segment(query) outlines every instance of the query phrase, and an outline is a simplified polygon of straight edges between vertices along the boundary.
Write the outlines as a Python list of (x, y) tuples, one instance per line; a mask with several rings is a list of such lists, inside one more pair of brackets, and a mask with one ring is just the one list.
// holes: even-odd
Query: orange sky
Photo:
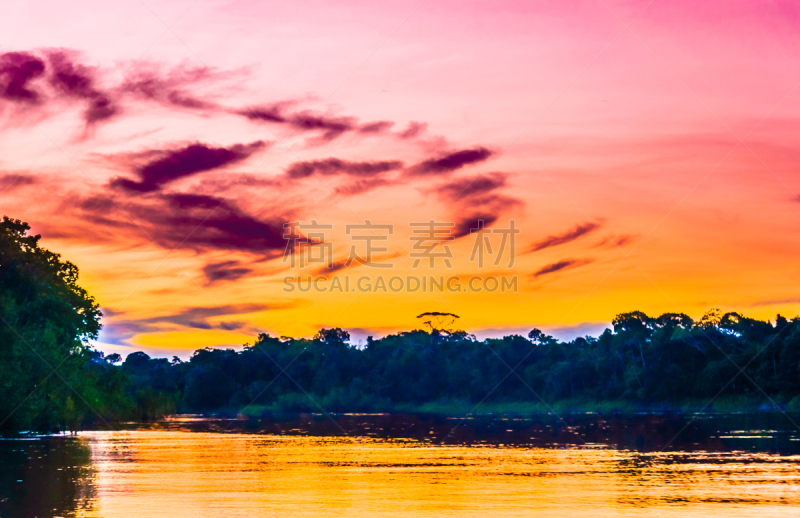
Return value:
[[(28, 221), (45, 245), (80, 266), (83, 284), (96, 296), (106, 315), (99, 345), (104, 351), (183, 355), (202, 346), (238, 346), (258, 334), (310, 336), (323, 326), (350, 328), (355, 342), (417, 325), (416, 315), (427, 310), (457, 313), (461, 327), (482, 336), (544, 328), (564, 337), (597, 332), (620, 311), (684, 312), (696, 318), (713, 306), (761, 318), (800, 314), (798, 145), (800, 141), (800, 17), (795, 3), (585, 2), (564, 6), (508, 2), (395, 2), (302, 2), (280, 5), (167, 2), (125, 5), (105, 2), (14, 4), (0, 22), (0, 132), (0, 205), (3, 214)], [(342, 278), (409, 276), (516, 276), (518, 292), (284, 292), (284, 277), (316, 275), (319, 266), (294, 270), (282, 259), (284, 222), (332, 224), (325, 237), (339, 266), (355, 243), (362, 254), (366, 242), (351, 239), (344, 226), (364, 222), (393, 225), (393, 233), (372, 261), (392, 263), (392, 268), (353, 267), (332, 273)], [(450, 243), (453, 267), (413, 267), (411, 223), (434, 219), (464, 230)], [(479, 218), (492, 230), (517, 225), (515, 265), (478, 265), (469, 259), (476, 236), (467, 232)], [(491, 234), (496, 253), (501, 235)]]

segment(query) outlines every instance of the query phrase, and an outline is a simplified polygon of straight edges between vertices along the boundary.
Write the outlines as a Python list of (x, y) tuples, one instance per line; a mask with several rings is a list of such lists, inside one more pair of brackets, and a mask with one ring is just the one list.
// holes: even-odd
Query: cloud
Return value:
[(522, 204), (521, 200), (494, 192), (506, 186), (506, 174), (498, 172), (493, 172), (487, 174), (461, 178), (437, 186), (431, 190), (436, 192), (440, 199), (452, 205), (456, 220), (452, 235), (457, 238), (469, 235), (472, 229), (479, 228), (479, 222), (483, 221), (483, 227), (487, 228), (496, 223), (501, 215), (514, 207)]
[(0, 175), (0, 195), (7, 192), (12, 192), (21, 188), (39, 183), (39, 178), (30, 175), (9, 173), (7, 174)]
[(615, 236), (608, 236), (602, 239), (601, 241), (594, 245), (595, 248), (604, 246), (617, 247), (621, 247), (627, 245), (631, 243), (634, 237), (633, 235), (629, 235), (625, 235)]
[(298, 112), (289, 114), (283, 113), (288, 103), (283, 102), (245, 110), (240, 110), (233, 112), (252, 121), (284, 124), (301, 131), (318, 131), (322, 133), (320, 139), (325, 142), (336, 139), (344, 133), (358, 129), (357, 120), (352, 117), (330, 117), (317, 115), (309, 111)]
[(451, 198), (480, 196), (505, 186), (507, 175), (498, 172), (494, 172), (486, 175), (478, 175), (471, 177), (461, 178), (439, 186), (437, 189), (440, 194)]
[(479, 147), (478, 148), (463, 150), (451, 153), (436, 159), (429, 159), (411, 168), (407, 171), (407, 175), (414, 176), (442, 175), (448, 174), (465, 166), (471, 164), (481, 162), (489, 158), (493, 153), (485, 147)]
[(326, 176), (331, 175), (344, 174), (352, 176), (365, 177), (375, 176), (387, 172), (399, 169), (403, 167), (403, 163), (399, 161), (353, 162), (346, 161), (336, 158), (329, 158), (321, 160), (296, 162), (289, 166), (286, 172), (287, 177), (294, 179), (306, 178), (314, 174), (324, 175)]
[(237, 320), (230, 320), (213, 323), (210, 319), (238, 316), (272, 310), (287, 309), (296, 305), (291, 302), (273, 304), (251, 303), (226, 305), (209, 307), (195, 307), (183, 309), (177, 313), (141, 319), (122, 319), (123, 313), (115, 312), (107, 313), (107, 308), (103, 308), (104, 315), (110, 317), (110, 321), (105, 322), (101, 334), (103, 341), (116, 344), (125, 344), (135, 335), (144, 333), (161, 332), (178, 328), (183, 328), (207, 330), (217, 329), (230, 331), (240, 329), (245, 326), (244, 322)]
[[(208, 111), (224, 111), (217, 103), (199, 98), (190, 88), (216, 78), (240, 75), (242, 71), (219, 71), (206, 67), (188, 67), (182, 65), (165, 70), (161, 65), (140, 61), (133, 62), (126, 70), (124, 82), (120, 86), (104, 90), (98, 87), (99, 72), (97, 68), (84, 65), (80, 61), (80, 53), (69, 49), (55, 49), (41, 52), (43, 58), (31, 52), (10, 52), (0, 55), (0, 86), (6, 94), (3, 98), (32, 105), (42, 105), (48, 92), (50, 100), (65, 101), (82, 101), (86, 103), (83, 115), (87, 128), (116, 117), (122, 113), (122, 102), (128, 97), (157, 102), (169, 107)], [(49, 88), (34, 88), (33, 83), (40, 78), (47, 78), (40, 86)]]
[(140, 323), (147, 324), (169, 323), (184, 327), (199, 329), (212, 329), (216, 328), (225, 329), (221, 324), (214, 325), (208, 321), (212, 318), (248, 314), (255, 313), (272, 309), (277, 309), (273, 306), (262, 304), (251, 303), (249, 304), (236, 304), (208, 307), (197, 307), (189, 308), (175, 314), (168, 315), (139, 320)]
[(394, 122), (388, 121), (375, 121), (377, 122), (368, 123), (363, 125), (359, 127), (358, 132), (365, 134), (375, 134), (382, 133), (389, 130), (390, 128), (394, 126)]
[(464, 218), (456, 222), (452, 235), (456, 238), (464, 237), (471, 233), (472, 229), (487, 228), (494, 224), (499, 219), (497, 215), (489, 213), (485, 213), (481, 214), (474, 214)]
[(288, 121), (294, 128), (306, 131), (313, 131), (317, 130), (322, 131), (321, 140), (328, 141), (335, 139), (345, 132), (355, 129), (356, 125), (355, 119), (351, 117), (346, 117), (330, 118), (322, 116), (317, 116), (310, 112), (301, 112), (291, 116)]
[(374, 177), (376, 178), (363, 179), (359, 179), (347, 184), (341, 186), (337, 186), (334, 190), (336, 194), (344, 196), (352, 196), (373, 190), (374, 189), (386, 185), (392, 185), (394, 182), (389, 179), (380, 177)]
[(41, 102), (42, 94), (31, 87), (30, 83), (43, 75), (45, 71), (45, 64), (43, 60), (31, 54), (23, 52), (8, 52), (0, 56), (0, 87), (7, 98), (15, 102), (35, 105)]
[(785, 298), (781, 298), (767, 299), (751, 302), (746, 305), (753, 307), (769, 306), (778, 305), (793, 305), (800, 304), (800, 297), (787, 297)]
[(598, 222), (587, 222), (576, 226), (576, 227), (570, 230), (561, 234), (551, 235), (538, 242), (533, 244), (528, 251), (529, 253), (542, 250), (551, 247), (571, 242), (598, 230), (602, 225)]
[(287, 104), (288, 103), (274, 103), (276, 104), (253, 108), (247, 110), (235, 111), (236, 114), (241, 115), (252, 121), (261, 122), (286, 123), (287, 119), (282, 113)]
[(198, 252), (219, 251), (241, 251), (269, 258), (279, 256), (286, 246), (283, 223), (298, 219), (292, 212), (275, 213), (270, 216), (257, 218), (248, 214), (231, 201), (216, 196), (188, 193), (158, 193), (149, 197), (118, 197), (96, 196), (69, 203), (70, 207), (76, 206), (80, 212), (76, 215), (79, 220), (91, 219), (93, 224), (91, 229), (61, 225), (48, 229), (48, 234), (54, 237), (87, 240), (106, 243), (111, 242), (139, 243), (152, 241), (159, 246), (171, 250), (178, 247)]
[(366, 192), (381, 186), (395, 183), (395, 179), (386, 177), (386, 173), (402, 169), (404, 163), (398, 160), (366, 162), (351, 162), (335, 158), (330, 158), (321, 160), (297, 162), (290, 165), (286, 172), (286, 177), (291, 180), (307, 178), (313, 175), (328, 176), (342, 175), (353, 180), (336, 187), (334, 191), (337, 195), (350, 196)]
[(422, 123), (415, 121), (410, 121), (406, 129), (399, 133), (398, 136), (403, 139), (409, 139), (414, 138), (426, 131), (427, 127), (427, 123)]
[(49, 52), (50, 72), (49, 78), (50, 84), (58, 91), (68, 97), (89, 101), (84, 113), (84, 121), (90, 126), (98, 122), (107, 120), (120, 113), (121, 109), (110, 96), (98, 90), (95, 86), (95, 70), (73, 62), (74, 53), (66, 50)]
[(165, 72), (154, 65), (145, 63), (136, 66), (126, 73), (126, 80), (119, 89), (119, 93), (130, 94), (142, 99), (154, 101), (164, 105), (197, 110), (211, 110), (219, 108), (216, 103), (200, 99), (186, 91), (187, 87), (221, 76), (229, 76), (231, 73), (217, 72), (207, 67), (189, 67), (179, 66)]
[(177, 150), (157, 152), (157, 158), (147, 163), (137, 171), (140, 177), (140, 181), (135, 181), (127, 178), (119, 177), (112, 179), (110, 186), (130, 191), (146, 193), (158, 190), (166, 184), (176, 180), (214, 169), (240, 162), (250, 157), (253, 153), (266, 147), (266, 143), (262, 141), (257, 141), (249, 144), (237, 144), (227, 148), (218, 148), (199, 143), (195, 143)]
[(206, 195), (188, 194), (167, 194), (162, 196), (166, 202), (167, 214), (153, 214), (150, 221), (154, 224), (163, 224), (160, 240), (170, 244), (184, 242), (185, 246), (199, 250), (217, 249), (236, 250), (258, 253), (266, 253), (284, 250), (287, 241), (283, 238), (283, 222), (289, 219), (281, 219), (277, 221), (262, 221), (246, 214), (225, 199)]
[(211, 284), (222, 281), (234, 281), (247, 275), (254, 270), (251, 268), (244, 267), (237, 261), (225, 261), (223, 262), (206, 264), (202, 269), (206, 280), (206, 284)]
[(532, 274), (534, 278), (564, 270), (571, 269), (586, 265), (595, 261), (591, 258), (585, 259), (563, 259), (557, 262), (549, 264), (541, 268)]

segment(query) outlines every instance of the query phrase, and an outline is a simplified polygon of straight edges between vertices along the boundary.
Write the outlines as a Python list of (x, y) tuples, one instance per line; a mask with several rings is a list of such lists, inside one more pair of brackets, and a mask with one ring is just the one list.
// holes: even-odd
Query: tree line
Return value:
[(325, 328), (312, 338), (273, 337), (263, 333), (239, 350), (206, 348), (196, 350), (189, 360), (153, 358), (142, 352), (106, 356), (89, 345), (100, 329), (100, 313), (96, 301), (77, 284), (78, 268), (39, 246), (39, 236), (29, 236), (27, 224), (4, 217), (0, 235), (0, 432), (34, 430), (43, 431), (72, 430), (130, 420), (151, 420), (173, 413), (212, 413), (258, 415), (286, 412), (346, 412), (427, 411), (446, 412), (592, 410), (752, 409), (762, 405), (800, 410), (800, 317), (789, 320), (779, 315), (774, 322), (752, 319), (735, 312), (709, 311), (697, 321), (682, 313), (667, 313), (654, 318), (638, 311), (619, 314), (601, 336), (561, 341), (535, 328), (528, 335), (479, 340), (463, 331), (441, 329), (429, 323), (429, 329), (402, 332), (377, 339), (370, 337), (364, 346), (351, 345), (347, 330)]

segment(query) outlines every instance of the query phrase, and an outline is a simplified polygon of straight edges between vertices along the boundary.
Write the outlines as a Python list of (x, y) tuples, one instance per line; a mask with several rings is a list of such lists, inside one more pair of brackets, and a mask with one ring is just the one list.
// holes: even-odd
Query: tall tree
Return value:
[(40, 247), (40, 235), (29, 235), (30, 225), (4, 216), (0, 229), (0, 431), (28, 430), (49, 431), (75, 428), (87, 413), (87, 403), (97, 399), (87, 385), (93, 377), (85, 375), (94, 357), (87, 341), (96, 337), (100, 329), (100, 313), (97, 303), (78, 283), (78, 268), (55, 253)]

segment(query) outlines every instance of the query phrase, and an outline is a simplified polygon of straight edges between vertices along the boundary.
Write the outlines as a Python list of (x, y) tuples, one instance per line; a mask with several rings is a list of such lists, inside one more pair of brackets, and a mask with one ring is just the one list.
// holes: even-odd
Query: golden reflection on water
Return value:
[(478, 516), (482, 517), (533, 516), (727, 516), (797, 516), (800, 503), (800, 458), (748, 453), (640, 453), (595, 447), (547, 449), (431, 445), (417, 442), (333, 437), (280, 436), (146, 431), (82, 433), (92, 457), (92, 502), (77, 511), (77, 516), (207, 517), (283, 516), (300, 517), (341, 516)]

